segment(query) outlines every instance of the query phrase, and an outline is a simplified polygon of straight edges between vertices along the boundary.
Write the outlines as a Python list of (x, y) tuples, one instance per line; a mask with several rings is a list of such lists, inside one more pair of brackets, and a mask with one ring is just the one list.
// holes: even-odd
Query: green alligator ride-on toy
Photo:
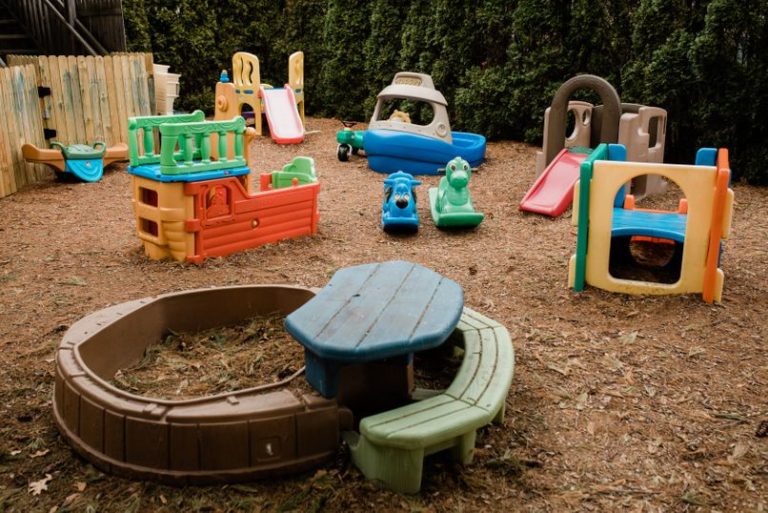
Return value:
[(437, 188), (429, 188), (429, 194), (431, 214), (436, 226), (440, 228), (451, 227), (474, 227), (480, 224), (484, 218), (484, 214), (474, 210), (469, 191), (468, 186), (472, 170), (468, 162), (460, 157), (456, 157), (447, 163), (445, 170), (446, 175), (442, 177)]

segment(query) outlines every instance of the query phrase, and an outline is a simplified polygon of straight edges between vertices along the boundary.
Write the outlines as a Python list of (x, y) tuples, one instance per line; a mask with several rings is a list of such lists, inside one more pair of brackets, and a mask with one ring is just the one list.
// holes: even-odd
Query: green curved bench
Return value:
[(448, 342), (464, 347), (464, 356), (461, 366), (450, 387), (438, 395), (392, 410), (364, 418), (360, 423), (359, 433), (347, 432), (344, 437), (350, 448), (353, 461), (367, 478), (382, 480), (389, 488), (402, 493), (416, 493), (420, 490), (424, 456), (448, 449), (455, 460), (467, 465), (472, 460), (477, 429), (491, 422), (502, 423), (505, 411), (505, 402), (514, 372), (514, 352), (508, 331), (499, 323), (465, 307), (455, 332)]

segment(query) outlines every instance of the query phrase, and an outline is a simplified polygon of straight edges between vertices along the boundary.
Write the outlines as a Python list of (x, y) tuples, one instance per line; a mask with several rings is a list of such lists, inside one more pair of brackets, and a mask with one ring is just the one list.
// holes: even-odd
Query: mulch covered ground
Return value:
[[(473, 202), (488, 217), (475, 231), (439, 232), (429, 219), (426, 189), (437, 184), (438, 177), (424, 177), (419, 202), (422, 227), (416, 236), (389, 236), (379, 228), (383, 177), (368, 170), (363, 158), (342, 164), (335, 159), (336, 120), (311, 119), (305, 144), (281, 147), (259, 138), (252, 147), (257, 171), (276, 169), (296, 155), (314, 156), (322, 180), (320, 233), (316, 237), (287, 241), (195, 265), (145, 259), (134, 228), (128, 175), (120, 164), (96, 184), (64, 184), (49, 180), (0, 201), (0, 511), (376, 511), (573, 511), (768, 511), (768, 370), (766, 312), (768, 308), (768, 190), (737, 184), (732, 238), (726, 244), (721, 263), (726, 275), (722, 305), (708, 305), (697, 296), (651, 297), (624, 296), (591, 289), (577, 295), (567, 288), (567, 262), (575, 247), (575, 230), (568, 215), (555, 219), (521, 214), (516, 206), (533, 180), (535, 148), (512, 142), (489, 143), (488, 161), (471, 179)], [(505, 424), (480, 430), (474, 464), (461, 469), (439, 455), (427, 459), (422, 492), (415, 496), (399, 496), (360, 476), (342, 446), (334, 460), (308, 474), (236, 485), (181, 489), (107, 476), (74, 454), (57, 432), (51, 412), (55, 349), (67, 327), (84, 315), (112, 304), (156, 294), (206, 286), (258, 283), (294, 283), (321, 288), (341, 266), (402, 258), (430, 267), (463, 285), (467, 305), (508, 326), (516, 351), (516, 375), (508, 398)]]

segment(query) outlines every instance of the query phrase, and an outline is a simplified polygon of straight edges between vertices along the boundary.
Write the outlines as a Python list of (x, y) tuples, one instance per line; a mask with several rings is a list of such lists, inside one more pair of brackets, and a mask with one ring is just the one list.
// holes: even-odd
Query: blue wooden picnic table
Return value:
[(345, 268), (335, 273), (328, 284), (313, 298), (286, 318), (285, 324), (287, 331), (305, 347), (306, 376), (309, 383), (325, 397), (333, 397), (337, 394), (340, 368), (345, 365), (401, 358), (405, 366), (409, 363), (414, 352), (436, 347), (445, 341), (457, 325), (463, 309), (463, 291), (457, 283), (423, 266), (405, 261), (388, 261)]

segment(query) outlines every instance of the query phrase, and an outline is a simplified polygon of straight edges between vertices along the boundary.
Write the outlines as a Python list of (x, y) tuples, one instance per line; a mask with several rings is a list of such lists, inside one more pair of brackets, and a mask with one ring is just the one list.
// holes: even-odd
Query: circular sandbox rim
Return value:
[(56, 354), (56, 379), (53, 398), (54, 418), (62, 434), (80, 454), (104, 471), (132, 478), (153, 479), (176, 485), (228, 482), (275, 476), (305, 470), (333, 456), (340, 442), (340, 432), (352, 427), (352, 412), (338, 406), (335, 400), (283, 390), (270, 391), (244, 390), (185, 401), (171, 401), (142, 397), (117, 389), (106, 381), (118, 370), (140, 359), (145, 349), (170, 331), (195, 331), (236, 323), (252, 316), (279, 313), (285, 316), (314, 296), (314, 291), (306, 288), (280, 285), (255, 285), (192, 290), (123, 303), (96, 312), (78, 321), (65, 334)]

